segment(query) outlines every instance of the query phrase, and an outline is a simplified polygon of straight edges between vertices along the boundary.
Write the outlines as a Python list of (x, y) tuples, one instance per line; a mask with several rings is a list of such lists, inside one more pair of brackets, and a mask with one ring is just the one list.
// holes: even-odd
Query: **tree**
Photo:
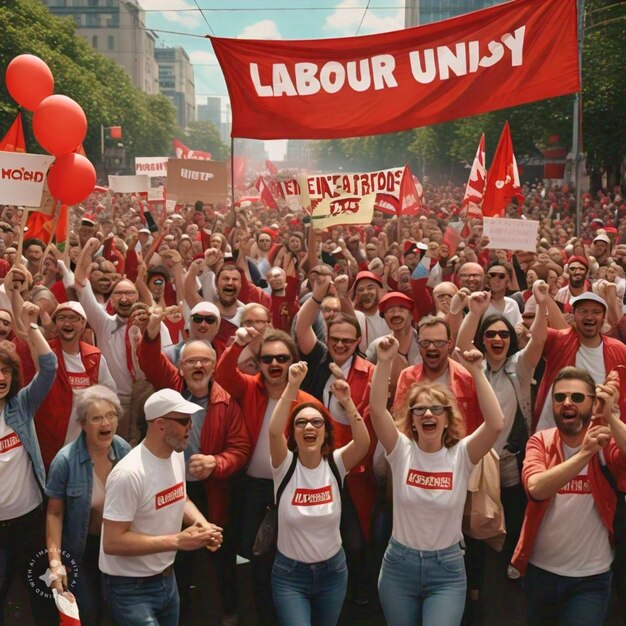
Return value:
[(229, 155), (229, 149), (222, 141), (218, 130), (213, 123), (206, 121), (195, 121), (189, 123), (185, 129), (180, 131), (179, 137), (191, 150), (199, 150), (211, 153), (214, 160), (223, 160)]

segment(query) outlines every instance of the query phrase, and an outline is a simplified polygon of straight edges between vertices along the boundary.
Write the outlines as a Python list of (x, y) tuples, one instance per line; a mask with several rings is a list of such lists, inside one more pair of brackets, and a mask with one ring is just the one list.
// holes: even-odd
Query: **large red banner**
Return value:
[(260, 139), (314, 139), (352, 137), (400, 131), (579, 91), (576, 0), (515, 0), (510, 2), (448, 20), (405, 30), (369, 36), (323, 40), (275, 41), (210, 38), (226, 80), (233, 112), (232, 136)]

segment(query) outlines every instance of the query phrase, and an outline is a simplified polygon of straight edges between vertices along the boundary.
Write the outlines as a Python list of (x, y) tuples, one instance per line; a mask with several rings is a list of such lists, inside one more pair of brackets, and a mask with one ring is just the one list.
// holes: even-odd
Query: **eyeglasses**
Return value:
[(431, 344), (438, 348), (442, 348), (448, 345), (448, 340), (438, 339), (440, 340), (421, 340), (417, 342), (419, 346), (424, 349), (428, 349)]
[(218, 319), (214, 316), (210, 315), (195, 314), (190, 317), (192, 321), (197, 324), (204, 322), (210, 325), (216, 323)]
[(329, 336), (328, 339), (329, 342), (335, 345), (340, 345), (342, 344), (348, 347), (352, 346), (360, 340), (353, 338), (344, 338)]
[(507, 274), (505, 273), (493, 272), (489, 272), (488, 275), (491, 278), (503, 280), (507, 277)]
[(62, 323), (68, 322), (73, 323), (77, 323), (81, 322), (83, 318), (78, 315), (57, 315), (55, 319), (55, 321)]
[(496, 338), (496, 335), (502, 339), (510, 339), (510, 330), (487, 330), (484, 334), (485, 338), (492, 339)]
[(115, 412), (111, 412), (104, 415), (98, 415), (89, 417), (87, 421), (91, 424), (98, 425), (102, 424), (105, 419), (110, 423), (118, 422), (118, 416)]
[(241, 323), (243, 327), (253, 327), (259, 325), (265, 325), (269, 324), (269, 320), (246, 320)]
[(561, 392), (553, 393), (553, 400), (559, 404), (564, 402), (569, 397), (573, 403), (578, 404), (582, 404), (587, 397), (595, 397), (595, 394), (587, 394), (580, 392), (575, 392), (570, 394)]
[(173, 421), (184, 427), (188, 426), (191, 420), (191, 416), (187, 416), (187, 417), (182, 418), (164, 417), (159, 418), (165, 420)]
[(302, 418), (297, 418), (294, 422), (295, 428), (302, 429), (306, 428), (307, 425), (310, 424), (316, 429), (321, 429), (325, 424), (325, 420), (321, 417), (315, 417), (310, 419)]
[(214, 361), (209, 357), (191, 357), (182, 361), (182, 365), (187, 366), (193, 366), (199, 362), (203, 366), (207, 365)]
[(287, 354), (280, 354), (276, 355), (263, 355), (259, 357), (262, 363), (269, 365), (275, 360), (280, 364), (284, 364), (291, 360), (291, 355)]
[(416, 406), (410, 407), (410, 411), (416, 416), (420, 417), (425, 415), (426, 411), (430, 411), (431, 414), (436, 415), (442, 415), (447, 408), (449, 408), (449, 405), (433, 405), (431, 406)]
[(129, 298), (137, 295), (137, 292), (132, 290), (127, 290), (129, 291), (116, 291), (111, 294), (113, 296), (121, 296), (119, 297), (125, 296)]

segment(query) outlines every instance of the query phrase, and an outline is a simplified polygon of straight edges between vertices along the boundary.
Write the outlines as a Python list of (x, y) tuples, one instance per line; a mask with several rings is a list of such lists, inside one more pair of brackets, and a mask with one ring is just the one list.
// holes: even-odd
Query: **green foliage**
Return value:
[[(125, 70), (116, 63), (93, 50), (85, 40), (76, 34), (75, 24), (71, 18), (60, 19), (54, 16), (37, 0), (16, 0), (0, 6), (0, 29), (3, 34), (3, 44), (0, 50), (0, 67), (5, 68), (12, 59), (19, 54), (30, 53), (39, 56), (49, 65), (55, 80), (55, 93), (61, 93), (74, 99), (84, 109), (88, 122), (88, 132), (83, 145), (88, 156), (94, 163), (100, 161), (100, 126), (122, 126), (124, 143), (131, 156), (159, 156), (171, 152), (171, 142), (175, 128), (175, 109), (164, 96), (150, 96), (135, 88)], [(5, 132), (19, 109), (0, 81), (0, 133)], [(32, 152), (42, 152), (32, 134), (30, 123), (31, 114), (27, 114), (25, 121), (27, 149)]]
[(195, 121), (190, 123), (184, 130), (180, 129), (177, 137), (187, 145), (192, 150), (199, 150), (211, 153), (214, 160), (223, 160), (229, 155), (229, 149), (221, 140), (218, 130), (213, 123), (206, 121)]

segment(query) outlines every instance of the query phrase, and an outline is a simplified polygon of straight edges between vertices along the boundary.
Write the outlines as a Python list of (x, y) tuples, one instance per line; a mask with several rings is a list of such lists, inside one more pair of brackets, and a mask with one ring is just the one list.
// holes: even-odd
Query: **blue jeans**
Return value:
[(118, 626), (178, 626), (180, 606), (175, 574), (166, 575), (159, 575), (146, 578), (102, 575), (104, 600)]
[(385, 554), (379, 577), (378, 586), (380, 600), (388, 626), (414, 626), (420, 624), (427, 626), (459, 626), (464, 610), (467, 585), (463, 554), (458, 543), (445, 549), (432, 551), (420, 551), (405, 546), (391, 537)]
[(305, 563), (288, 558), (277, 552), (272, 571), (272, 592), (275, 606), (280, 622), (284, 626), (305, 626), (309, 625), (328, 626), (336, 625), (340, 615), (346, 593), (348, 576), (346, 561), (344, 552), (341, 548), (338, 553), (326, 561), (315, 563)]
[(527, 606), (527, 617), (529, 626), (560, 624), (570, 626), (595, 626), (604, 622), (610, 598), (612, 575), (611, 571), (601, 574), (583, 577), (568, 577), (555, 574), (529, 564), (524, 580), (524, 584)]

